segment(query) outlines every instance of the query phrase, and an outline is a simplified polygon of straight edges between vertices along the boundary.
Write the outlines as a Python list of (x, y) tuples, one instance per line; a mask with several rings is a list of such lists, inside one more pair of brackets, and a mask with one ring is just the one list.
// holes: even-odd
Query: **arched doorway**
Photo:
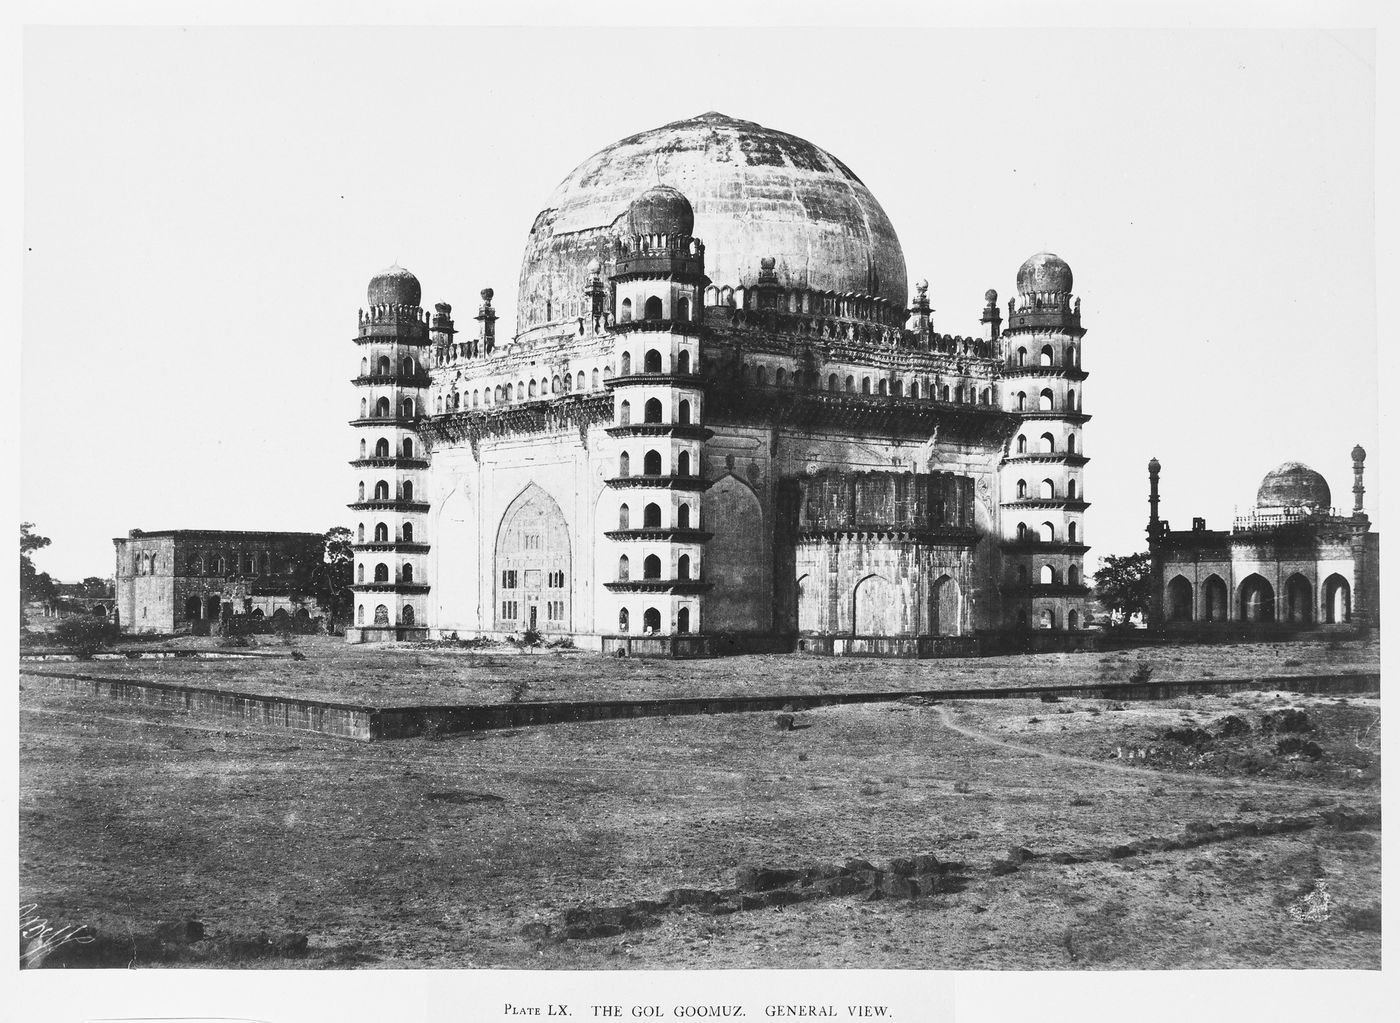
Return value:
[(1185, 622), (1193, 620), (1194, 615), (1192, 586), (1184, 576), (1178, 575), (1171, 580), (1166, 589), (1166, 613), (1168, 621)]
[(944, 573), (934, 584), (930, 597), (930, 620), (929, 627), (931, 635), (960, 635), (960, 589), (957, 582), (950, 576)]
[(1250, 622), (1271, 622), (1275, 620), (1274, 593), (1272, 585), (1259, 574), (1251, 574), (1240, 584), (1239, 593), (1240, 620)]
[(1294, 573), (1285, 584), (1285, 597), (1286, 619), (1290, 624), (1310, 624), (1313, 620), (1313, 588), (1311, 583), (1302, 573)]
[(1324, 610), (1325, 621), (1330, 624), (1349, 622), (1351, 617), (1351, 602), (1350, 583), (1340, 574), (1333, 574), (1326, 579), (1323, 584)]
[(659, 634), (661, 629), (661, 620), (660, 611), (655, 607), (645, 609), (643, 617), (643, 625), (644, 633), (649, 634)]
[(199, 596), (195, 595), (191, 595), (186, 599), (184, 607), (184, 613), (186, 620), (193, 621), (200, 619), (201, 602)]
[(818, 632), (821, 627), (821, 610), (818, 591), (810, 575), (803, 575), (797, 581), (797, 601), (798, 631), (803, 632)]
[(861, 580), (853, 590), (853, 634), (860, 636), (882, 636), (896, 634), (901, 631), (898, 626), (899, 616), (897, 594), (893, 585), (881, 575), (871, 575)]
[(514, 632), (530, 627), (543, 632), (562, 632), (571, 629), (571, 595), (572, 562), (568, 525), (557, 503), (539, 485), (531, 483), (515, 498), (502, 517), (495, 548), (494, 599), (494, 619), (498, 630)]
[(1212, 574), (1204, 582), (1201, 589), (1202, 611), (1202, 620), (1208, 622), (1225, 622), (1228, 617), (1228, 590), (1225, 583), (1220, 576)]

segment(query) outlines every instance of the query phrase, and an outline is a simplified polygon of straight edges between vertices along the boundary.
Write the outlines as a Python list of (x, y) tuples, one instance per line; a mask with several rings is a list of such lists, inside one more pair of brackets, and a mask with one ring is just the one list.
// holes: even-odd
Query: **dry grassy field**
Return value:
[[(47, 964), (134, 966), (623, 968), (834, 967), (946, 969), (1259, 968), (1380, 968), (1379, 701), (1372, 697), (1304, 697), (1274, 691), (1121, 706), (1098, 700), (935, 702), (921, 700), (812, 710), (781, 730), (774, 714), (738, 714), (557, 725), (442, 739), (363, 744), (312, 735), (223, 729), (184, 715), (24, 690), (20, 695), (20, 882), (22, 899), (51, 922), (95, 927), (99, 940), (58, 950)], [(734, 692), (828, 686), (856, 689), (1089, 680), (1134, 669), (1137, 653), (919, 663), (749, 657), (687, 664), (618, 662), (580, 655), (489, 659), (425, 651), (328, 651), (313, 648), (280, 682), (260, 665), (256, 685), (325, 686), (330, 675), (373, 693), (468, 702), (528, 676), (531, 696), (647, 694), (680, 685)], [(1374, 668), (1374, 648), (1279, 647), (1151, 650), (1157, 678), (1317, 671), (1322, 662)], [(251, 679), (244, 664), (117, 662), (97, 669), (198, 679)]]

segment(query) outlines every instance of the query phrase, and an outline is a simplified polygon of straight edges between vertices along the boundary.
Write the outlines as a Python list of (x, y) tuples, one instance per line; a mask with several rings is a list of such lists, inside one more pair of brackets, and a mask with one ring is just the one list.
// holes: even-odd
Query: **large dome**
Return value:
[(1270, 472), (1263, 478), (1257, 494), (1256, 503), (1259, 509), (1305, 508), (1316, 511), (1325, 511), (1331, 508), (1330, 488), (1324, 477), (1315, 470), (1299, 462), (1286, 462)]
[(713, 112), (624, 138), (584, 161), (557, 187), (532, 227), (521, 271), (518, 303), (519, 333), (547, 322), (567, 319), (581, 300), (591, 258), (609, 261), (611, 241), (627, 231), (629, 205), (658, 183), (682, 194), (694, 210), (694, 235), (705, 244), (706, 272), (715, 285), (747, 286), (756, 280), (763, 257), (774, 257), (780, 281), (813, 289), (883, 297), (902, 309), (908, 302), (906, 266), (894, 228), (873, 195), (843, 162), (802, 138)]

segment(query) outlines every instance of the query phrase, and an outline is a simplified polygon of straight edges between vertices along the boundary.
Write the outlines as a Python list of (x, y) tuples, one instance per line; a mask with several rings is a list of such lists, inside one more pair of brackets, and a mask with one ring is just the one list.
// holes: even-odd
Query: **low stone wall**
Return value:
[(664, 716), (808, 710), (824, 706), (890, 702), (914, 698), (933, 700), (1038, 699), (1046, 696), (1127, 701), (1152, 700), (1263, 689), (1307, 693), (1380, 693), (1380, 673), (1283, 676), (1276, 677), (970, 689), (940, 689), (905, 692), (889, 691), (731, 697), (683, 697), (647, 700), (524, 702), (510, 704), (373, 708), (302, 699), (244, 694), (204, 688), (134, 680), (108, 679), (58, 672), (28, 671), (22, 675), (27, 684), (74, 695), (124, 700), (238, 724), (317, 732), (366, 741), (567, 723)]
[(312, 700), (245, 694), (207, 688), (137, 680), (105, 678), (58, 672), (23, 671), (23, 684), (42, 690), (84, 697), (104, 697), (193, 715), (205, 720), (226, 722), (235, 725), (308, 731), (366, 741), (376, 738), (375, 711), (370, 708)]

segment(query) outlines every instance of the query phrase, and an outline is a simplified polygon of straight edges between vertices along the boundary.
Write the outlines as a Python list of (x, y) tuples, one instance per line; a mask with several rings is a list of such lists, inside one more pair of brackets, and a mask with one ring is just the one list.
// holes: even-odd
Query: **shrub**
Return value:
[(1154, 668), (1149, 664), (1142, 661), (1129, 676), (1129, 681), (1133, 683), (1145, 683), (1149, 681), (1153, 674)]
[(529, 628), (525, 630), (522, 639), (522, 644), (528, 646), (539, 646), (542, 642), (542, 635), (537, 629)]
[(54, 640), (62, 647), (82, 660), (90, 659), (96, 653), (116, 640), (118, 632), (117, 628), (104, 619), (92, 616), (83, 615), (62, 619), (53, 631)]

